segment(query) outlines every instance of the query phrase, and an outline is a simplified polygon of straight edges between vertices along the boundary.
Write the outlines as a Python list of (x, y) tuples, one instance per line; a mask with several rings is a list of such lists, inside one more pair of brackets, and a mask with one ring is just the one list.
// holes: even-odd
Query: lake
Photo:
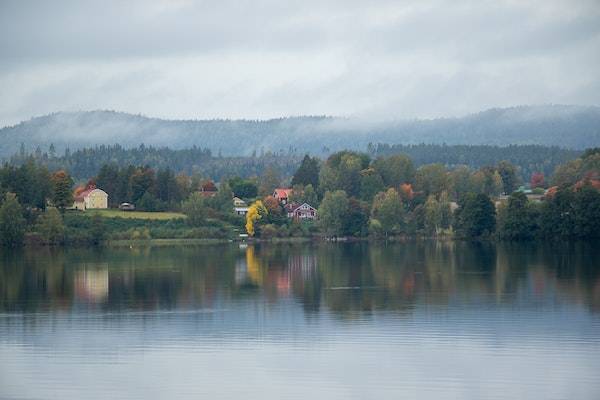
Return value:
[(496, 244), (431, 241), (387, 244), (348, 243), (336, 244), (289, 244), (117, 247), (98, 249), (34, 249), (0, 252), (0, 399), (196, 399), (201, 398), (326, 399), (600, 399), (600, 249), (597, 245), (575, 244)]

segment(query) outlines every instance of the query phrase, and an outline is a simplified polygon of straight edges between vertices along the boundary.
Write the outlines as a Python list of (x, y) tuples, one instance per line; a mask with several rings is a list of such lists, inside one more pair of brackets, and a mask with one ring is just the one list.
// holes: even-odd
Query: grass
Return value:
[(167, 220), (187, 218), (184, 214), (175, 212), (155, 212), (133, 211), (123, 211), (115, 209), (102, 209), (100, 210), (88, 210), (82, 213), (84, 215), (91, 216), (97, 214), (103, 217), (112, 218), (146, 219), (147, 220)]

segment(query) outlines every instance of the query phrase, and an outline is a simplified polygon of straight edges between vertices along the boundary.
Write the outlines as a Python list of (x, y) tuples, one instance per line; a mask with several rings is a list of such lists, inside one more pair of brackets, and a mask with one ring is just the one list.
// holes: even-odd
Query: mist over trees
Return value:
[(506, 146), (511, 144), (557, 146), (579, 150), (600, 145), (600, 107), (590, 107), (549, 105), (545, 106), (527, 106), (489, 110), (459, 118), (444, 118), (428, 120), (383, 121), (332, 117), (295, 117), (260, 121), (242, 120), (165, 120), (109, 111), (63, 112), (35, 118), (10, 127), (0, 128), (0, 159), (9, 157), (19, 151), (19, 147), (22, 142), (26, 152), (34, 151), (38, 146), (44, 151), (49, 151), (50, 144), (54, 143), (54, 151), (61, 153), (67, 148), (74, 149), (119, 143), (125, 148), (136, 148), (142, 143), (149, 146), (185, 149), (195, 146), (209, 149), (214, 153), (229, 156), (247, 156), (269, 152), (276, 154), (292, 152), (298, 154), (326, 155), (339, 150), (365, 150), (370, 143), (409, 144), (493, 145)]

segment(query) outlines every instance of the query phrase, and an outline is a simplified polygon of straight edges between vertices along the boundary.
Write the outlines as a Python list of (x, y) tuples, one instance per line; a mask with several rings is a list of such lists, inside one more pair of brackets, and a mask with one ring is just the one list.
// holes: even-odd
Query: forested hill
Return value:
[(53, 143), (57, 152), (104, 144), (118, 143), (125, 147), (137, 147), (142, 144), (160, 147), (167, 146), (173, 149), (182, 149), (196, 146), (210, 149), (214, 154), (233, 155), (247, 155), (269, 151), (276, 153), (310, 153), (320, 155), (342, 149), (365, 149), (369, 143), (407, 144), (430, 143), (486, 145), (534, 144), (579, 149), (600, 146), (600, 107), (589, 107), (551, 105), (547, 106), (528, 106), (490, 110), (460, 118), (449, 118), (426, 120), (376, 122), (347, 118), (321, 117), (296, 117), (261, 121), (239, 120), (165, 120), (109, 111), (62, 112), (32, 119), (13, 126), (0, 129), (0, 158), (6, 158), (18, 151), (22, 142), (27, 152), (35, 150), (38, 146), (46, 152)]
[[(90, 176), (95, 176), (104, 164), (113, 164), (123, 168), (132, 165), (147, 165), (155, 169), (167, 169), (188, 174), (198, 174), (219, 181), (224, 177), (239, 176), (245, 178), (262, 175), (272, 166), (285, 177), (291, 177), (300, 164), (303, 154), (276, 154), (268, 152), (262, 155), (248, 156), (220, 157), (212, 154), (210, 150), (197, 147), (178, 150), (141, 145), (136, 148), (127, 149), (119, 145), (109, 146), (102, 145), (94, 147), (65, 152), (62, 156), (41, 151), (13, 155), (9, 160), (12, 165), (22, 165), (32, 159), (38, 163), (47, 166), (51, 171), (65, 169), (78, 180), (87, 180)], [(508, 161), (517, 167), (521, 178), (526, 182), (534, 172), (541, 172), (548, 177), (553, 173), (556, 167), (580, 156), (580, 151), (535, 145), (512, 145), (503, 147), (479, 145), (474, 146), (464, 145), (394, 145), (380, 144), (369, 148), (369, 155), (372, 159), (398, 154), (404, 154), (410, 157), (416, 167), (427, 164), (440, 163), (451, 169), (463, 164), (475, 170), (483, 167), (496, 165), (501, 161)]]

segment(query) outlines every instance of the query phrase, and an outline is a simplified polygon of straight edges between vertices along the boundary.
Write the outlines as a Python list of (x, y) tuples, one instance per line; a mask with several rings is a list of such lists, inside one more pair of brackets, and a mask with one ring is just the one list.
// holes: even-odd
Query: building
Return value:
[(286, 211), (288, 218), (299, 220), (315, 220), (319, 217), (316, 209), (307, 203), (300, 204), (294, 203), (289, 203), (284, 206)]
[(292, 194), (292, 189), (290, 188), (276, 188), (273, 193), (273, 197), (279, 201), (280, 203), (284, 205), (288, 203), (290, 195)]
[(101, 189), (93, 188), (89, 188), (75, 195), (73, 208), (80, 210), (95, 209), (108, 209), (108, 194)]
[(213, 181), (209, 180), (207, 180), (201, 184), (199, 192), (202, 196), (207, 197), (211, 197), (215, 196), (218, 192), (218, 190), (216, 186)]
[(248, 210), (249, 207), (247, 206), (246, 202), (241, 199), (237, 197), (233, 197), (234, 212), (238, 215), (244, 216), (247, 214)]
[(234, 207), (243, 207), (247, 206), (246, 202), (241, 199), (237, 197), (234, 197), (233, 199), (233, 203)]

